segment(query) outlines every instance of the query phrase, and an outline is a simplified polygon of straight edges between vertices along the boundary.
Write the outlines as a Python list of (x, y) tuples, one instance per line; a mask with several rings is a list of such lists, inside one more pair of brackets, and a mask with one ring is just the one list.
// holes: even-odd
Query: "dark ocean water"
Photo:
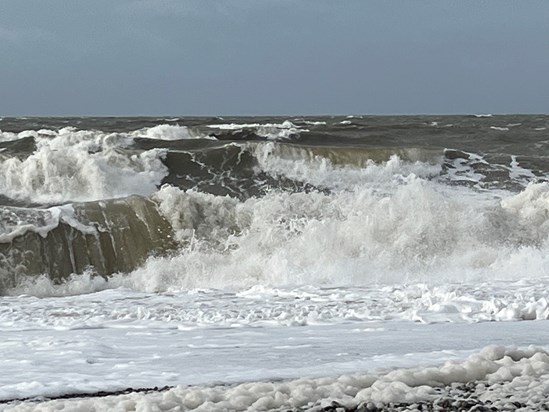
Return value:
[[(549, 115), (468, 116), (380, 116), (156, 118), (1, 118), (0, 127), (0, 290), (8, 290), (22, 279), (43, 274), (59, 282), (70, 274), (88, 271), (104, 276), (138, 269), (149, 256), (172, 256), (198, 244), (203, 252), (227, 253), (249, 247), (249, 255), (258, 251), (242, 243), (255, 219), (264, 219), (264, 230), (298, 237), (314, 222), (336, 225), (348, 223), (350, 216), (341, 202), (370, 202), (371, 210), (385, 202), (406, 202), (397, 196), (415, 178), (437, 193), (456, 187), (463, 192), (446, 195), (468, 198), (463, 204), (483, 216), (483, 233), (474, 241), (511, 243), (512, 248), (542, 245), (545, 240), (543, 210), (546, 183), (549, 179)], [(425, 229), (455, 218), (450, 209), (448, 217), (419, 216), (425, 226), (413, 235), (411, 227), (401, 235), (421, 237), (434, 250), (416, 252), (436, 257), (465, 242), (473, 227), (464, 227), (437, 239)], [(496, 199), (521, 195), (524, 191), (536, 210), (531, 221), (523, 222), (529, 210), (522, 206), (512, 223), (507, 211), (482, 210), (486, 197)], [(341, 252), (357, 256), (376, 255), (376, 249), (366, 239)], [(443, 208), (448, 206), (440, 198), (417, 207)], [(251, 204), (258, 210), (270, 211), (252, 217), (249, 210)], [(410, 196), (410, 215), (421, 212), (415, 208)], [(365, 219), (379, 219), (374, 214)]]

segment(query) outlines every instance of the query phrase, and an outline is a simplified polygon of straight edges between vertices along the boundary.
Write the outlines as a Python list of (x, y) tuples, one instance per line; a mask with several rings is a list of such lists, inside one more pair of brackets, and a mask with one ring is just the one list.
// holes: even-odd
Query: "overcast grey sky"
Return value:
[(461, 0), (450, 1), (336, 0), (218, 0), (0, 0), (0, 115), (161, 115), (294, 114), (487, 113), (549, 113), (549, 1)]

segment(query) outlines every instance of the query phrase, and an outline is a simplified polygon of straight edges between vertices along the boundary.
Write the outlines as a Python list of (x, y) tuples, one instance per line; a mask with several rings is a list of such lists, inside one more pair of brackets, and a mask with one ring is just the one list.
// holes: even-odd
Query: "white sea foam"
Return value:
[[(407, 177), (397, 174), (409, 169), (429, 174), (431, 166), (420, 164), (399, 165), (400, 160), (395, 158), (384, 164), (348, 172), (346, 181), (332, 170), (309, 168), (309, 180), (332, 184), (333, 192), (292, 193), (275, 191), (263, 197), (245, 201), (165, 187), (155, 195), (160, 209), (172, 224), (177, 238), (185, 245), (178, 254), (167, 258), (152, 258), (141, 268), (129, 275), (115, 275), (106, 285), (101, 283), (98, 288), (123, 286), (139, 291), (177, 291), (198, 288), (245, 290), (257, 284), (267, 287), (293, 288), (305, 285), (358, 286), (427, 283), (430, 287), (457, 281), (474, 284), (502, 280), (516, 281), (526, 278), (541, 282), (549, 275), (548, 245), (549, 231), (548, 210), (549, 188), (547, 183), (531, 184), (522, 192), (502, 199), (461, 187), (450, 187), (422, 179), (411, 173)], [(505, 296), (498, 304), (485, 297), (473, 306), (429, 297), (433, 305), (412, 304), (410, 313), (398, 308), (389, 311), (404, 313), (406, 318), (430, 322), (439, 304), (441, 317), (461, 319), (496, 320), (547, 317), (544, 297), (528, 289), (515, 300)], [(17, 289), (19, 293), (49, 293), (40, 282), (37, 287), (27, 285)], [(472, 290), (456, 292), (458, 298), (469, 299), (478, 293)], [(305, 173), (299, 169), (288, 174)], [(430, 292), (424, 291), (419, 296), (428, 296)]]
[(509, 131), (509, 128), (507, 127), (491, 126), (490, 129), (500, 131)]
[[(531, 185), (522, 193), (503, 200), (487, 200), (471, 206), (471, 196), (459, 189), (455, 193), (443, 192), (418, 178), (411, 177), (389, 194), (370, 189), (328, 195), (321, 193), (272, 193), (260, 199), (251, 199), (243, 203), (198, 193), (185, 193), (173, 188), (165, 188), (156, 195), (168, 217), (172, 222), (178, 237), (188, 245), (179, 255), (169, 258), (153, 258), (128, 278), (128, 285), (139, 290), (175, 290), (199, 287), (226, 288), (247, 288), (256, 283), (273, 286), (313, 284), (331, 286), (426, 282), (436, 284), (451, 281), (487, 281), (501, 279), (539, 278), (549, 275), (547, 255), (549, 228), (546, 209), (547, 184)], [(192, 210), (201, 211), (194, 218)]]
[(521, 167), (518, 161), (516, 156), (511, 156), (511, 161), (509, 171), (509, 176), (513, 181), (520, 182), (524, 185), (526, 185), (529, 183), (538, 179), (537, 177), (531, 170)]
[(324, 121), (311, 121), (303, 120), (303, 123), (314, 126), (324, 125), (328, 124)]
[(45, 238), (50, 230), (57, 228), (60, 222), (66, 223), (83, 233), (95, 234), (96, 231), (94, 227), (84, 225), (74, 217), (74, 211), (71, 205), (64, 205), (45, 209), (11, 208), (0, 208), (0, 242), (10, 242), (16, 237), (20, 236), (29, 231), (37, 233)]
[(33, 136), (37, 147), (36, 151), (25, 158), (0, 158), (0, 166), (3, 170), (0, 180), (0, 193), (11, 198), (35, 202), (52, 203), (71, 201), (85, 201), (126, 196), (132, 194), (151, 194), (168, 172), (161, 160), (165, 153), (163, 149), (155, 149), (129, 156), (118, 151), (130, 146), (134, 138), (142, 137), (151, 139), (172, 140), (203, 138), (213, 138), (190, 131), (186, 126), (163, 124), (126, 133), (107, 133), (91, 130), (80, 130), (70, 127), (63, 128), (57, 131), (45, 129), (23, 131), (19, 133), (0, 132), (0, 141), (10, 141)]
[[(119, 136), (125, 136), (131, 138), (136, 137), (140, 137), (152, 139), (167, 140), (176, 140), (202, 138), (213, 139), (210, 136), (196, 132), (183, 125), (165, 124), (161, 124), (153, 127), (148, 127), (125, 133), (118, 133)], [(108, 135), (108, 133), (103, 133), (98, 131), (88, 130), (78, 130), (74, 128), (67, 127), (58, 131), (46, 129), (37, 130), (27, 130), (17, 133), (7, 132), (0, 130), (0, 142), (17, 140), (26, 137), (41, 137), (48, 136), (53, 137), (71, 132), (75, 133), (91, 135), (95, 134), (100, 135)], [(171, 122), (178, 121), (179, 119), (175, 118), (166, 120)]]
[(165, 186), (154, 195), (160, 210), (171, 223), (176, 237), (183, 245), (178, 254), (168, 257), (151, 257), (143, 267), (128, 275), (118, 275), (111, 279), (112, 286), (120, 285), (141, 291), (176, 291), (195, 288), (246, 289), (257, 284), (269, 287), (297, 287), (305, 285), (360, 286), (426, 282), (432, 285), (455, 281), (487, 282), (500, 280), (539, 279), (549, 276), (549, 211), (548, 207), (549, 187), (548, 183), (530, 184), (520, 194), (479, 192), (465, 187), (448, 186), (429, 179), (441, 166), (417, 162), (404, 162), (395, 156), (385, 163), (371, 164), (364, 168), (336, 167), (325, 160), (295, 161), (274, 156), (267, 150), (259, 159), (262, 169), (272, 174), (285, 176), (330, 189), (330, 193), (273, 191), (262, 197), (244, 201)]
[(207, 126), (210, 128), (222, 130), (254, 129), (257, 134), (262, 137), (273, 140), (280, 139), (287, 139), (300, 132), (306, 132), (309, 130), (300, 128), (288, 120), (287, 120), (282, 123), (264, 123), (242, 124), (235, 123), (225, 124), (217, 124)]
[(20, 138), (18, 134), (17, 133), (7, 132), (2, 132), (0, 129), (0, 142), (3, 142), (16, 140)]
[(55, 132), (50, 132), (46, 137), (44, 131), (32, 132), (36, 142), (36, 151), (24, 159), (8, 158), (0, 161), (3, 172), (0, 176), (0, 193), (12, 198), (36, 202), (53, 203), (72, 201), (85, 201), (126, 196), (132, 194), (149, 194), (155, 191), (158, 184), (167, 173), (167, 169), (160, 160), (166, 151), (160, 149), (156, 149), (129, 156), (117, 150), (126, 147), (132, 142), (130, 137), (118, 134), (106, 134), (94, 131), (79, 131), (72, 128), (65, 128)]
[(0, 130), (0, 142), (12, 141), (28, 137), (55, 136), (57, 132), (50, 130), (46, 129), (42, 129), (37, 131), (33, 130), (26, 130), (18, 133), (10, 132), (4, 132)]
[(500, 174), (504, 171), (508, 172), (509, 178), (508, 182), (526, 188), (530, 183), (539, 182), (545, 182), (549, 181), (549, 174), (537, 175), (531, 170), (522, 166), (519, 161), (517, 156), (511, 155), (509, 164), (489, 163), (484, 156), (473, 153), (462, 152), (462, 156), (458, 156), (454, 158), (445, 158), (445, 173), (440, 176), (440, 180), (445, 180), (449, 182), (466, 182), (480, 189), (485, 189), (489, 188), (493, 191), (497, 191), (493, 184), (499, 184), (486, 177), (491, 173), (496, 173)]
[[(140, 326), (193, 329), (208, 326), (218, 327), (297, 326), (397, 320), (418, 322), (428, 324), (444, 322), (461, 323), (496, 321), (541, 320), (549, 319), (549, 298), (544, 291), (549, 285), (549, 278), (523, 282), (486, 282), (476, 285), (471, 283), (438, 285), (410, 284), (385, 286), (325, 288), (305, 286), (295, 288), (271, 287), (260, 285), (236, 292), (207, 289), (194, 289), (149, 295), (124, 288), (117, 290), (105, 291), (115, 286), (132, 285), (128, 278), (116, 275), (109, 281), (88, 273), (72, 277), (69, 282), (54, 284), (45, 277), (40, 277), (10, 292), (17, 296), (23, 292), (39, 297), (57, 296), (66, 298), (59, 301), (35, 298), (11, 299), (9, 306), (0, 308), (0, 327), (2, 331), (29, 329), (35, 330), (56, 328), (77, 329), (85, 325), (91, 327)], [(99, 291), (95, 296), (78, 296)]]
[[(309, 156), (298, 148), (293, 151), (291, 146), (282, 148), (272, 143), (255, 146), (254, 153), (262, 170), (276, 177), (286, 177), (299, 181), (304, 181), (318, 187), (327, 187), (335, 190), (352, 191), (364, 189), (392, 190), (408, 176), (413, 176), (427, 179), (438, 175), (441, 171), (440, 158), (433, 163), (419, 161), (415, 162), (405, 161), (396, 155), (391, 156), (388, 161), (379, 163), (369, 160), (361, 167), (334, 166), (327, 157), (313, 155)], [(408, 152), (409, 157), (413, 158), (415, 154), (412, 150)]]
[(199, 138), (208, 138), (212, 139), (212, 137), (195, 133), (185, 126), (164, 124), (152, 127), (140, 129), (128, 134), (134, 137), (143, 137), (151, 139), (170, 140), (177, 140)]
[(452, 182), (469, 182), (478, 185), (484, 180), (485, 176), (474, 168), (475, 165), (483, 165), (487, 166), (488, 162), (483, 157), (483, 156), (472, 153), (463, 152), (466, 157), (458, 157), (452, 160), (448, 163), (452, 166), (447, 169), (445, 178)]
[[(482, 380), (491, 391), (478, 390), (478, 396), (504, 409), (508, 400), (538, 404), (548, 389), (549, 359), (544, 350), (491, 347), (463, 361), (471, 351), (495, 341), (501, 345), (546, 344), (549, 308), (549, 183), (528, 184), (521, 192), (475, 190), (467, 187), (447, 185), (440, 163), (405, 161), (395, 156), (382, 163), (367, 162), (359, 167), (333, 165), (327, 158), (296, 156), (271, 144), (253, 146), (261, 170), (272, 176), (307, 182), (326, 190), (302, 192), (271, 190), (265, 196), (241, 200), (166, 187), (156, 192), (155, 186), (166, 172), (160, 161), (163, 152), (151, 151), (124, 161), (116, 150), (126, 149), (132, 136), (70, 130), (37, 138), (36, 166), (40, 157), (54, 160), (57, 166), (77, 162), (71, 173), (86, 165), (85, 159), (117, 167), (99, 169), (98, 176), (110, 176), (110, 187), (123, 192), (132, 186), (116, 178), (125, 170), (151, 195), (172, 227), (182, 249), (168, 257), (151, 257), (142, 267), (129, 274), (114, 274), (107, 280), (88, 271), (59, 284), (45, 277), (26, 280), (3, 297), (0, 305), (1, 357), (0, 395), (5, 399), (151, 386), (186, 384), (161, 393), (137, 394), (103, 398), (14, 403), (2, 407), (15, 410), (122, 410), (126, 409), (251, 410), (304, 407), (320, 408), (335, 399), (350, 406), (362, 403), (412, 402), (435, 399), (443, 385)], [(34, 221), (18, 214), (3, 230), (7, 237), (19, 230), (46, 231), (60, 219), (77, 226), (69, 206), (44, 210)], [(519, 178), (525, 175), (515, 157), (510, 167)], [(82, 190), (90, 191), (92, 181), (82, 180)], [(482, 163), (485, 159), (469, 155), (469, 161)], [(156, 172), (139, 176), (144, 169)]]
[(18, 208), (0, 208), (0, 242), (11, 242), (14, 238), (23, 234), (29, 231), (33, 231), (45, 237), (49, 231), (58, 226), (60, 212), (60, 208), (52, 208), (48, 210), (37, 210)]
[[(528, 406), (529, 410), (541, 410), (545, 403), (546, 394), (549, 389), (549, 353), (541, 348), (530, 347), (526, 349), (507, 348), (499, 346), (490, 346), (464, 360), (452, 360), (438, 366), (408, 368), (323, 378), (304, 378), (279, 382), (253, 382), (224, 386), (179, 386), (163, 392), (137, 393), (99, 398), (49, 401), (38, 405), (44, 411), (63, 410), (130, 410), (247, 411), (286, 410), (290, 408), (305, 408), (311, 411), (320, 410), (336, 401), (341, 405), (352, 407), (360, 405), (370, 408), (382, 407), (390, 403), (404, 403), (411, 404), (424, 401), (434, 401), (441, 398), (441, 388), (448, 388), (443, 395), (451, 401), (474, 394), (472, 399), (484, 402), (489, 401), (489, 406), (501, 410), (516, 410), (515, 402)], [(7, 411), (29, 411), (38, 406), (35, 402), (24, 402), (6, 407)], [(474, 383), (469, 394), (447, 387), (462, 383)]]

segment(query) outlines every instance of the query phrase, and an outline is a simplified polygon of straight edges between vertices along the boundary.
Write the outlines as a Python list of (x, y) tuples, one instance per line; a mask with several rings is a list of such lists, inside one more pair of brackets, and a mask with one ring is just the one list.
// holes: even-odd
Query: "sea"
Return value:
[(501, 410), (541, 410), (549, 406), (549, 140), (549, 115), (473, 115), (445, 116), (125, 117), (0, 117), (0, 410), (96, 410), (309, 411), (362, 410), (415, 410), (425, 403), (444, 411), (489, 406)]

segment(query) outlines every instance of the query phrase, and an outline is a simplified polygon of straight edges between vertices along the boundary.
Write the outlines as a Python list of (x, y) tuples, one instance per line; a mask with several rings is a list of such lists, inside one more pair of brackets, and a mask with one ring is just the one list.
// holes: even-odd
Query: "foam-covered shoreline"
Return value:
[[(3, 357), (0, 361), (0, 400), (55, 397), (139, 388), (173, 386), (201, 389), (222, 386), (226, 389), (242, 384), (291, 382), (299, 380), (308, 388), (327, 378), (366, 376), (377, 379), (393, 370), (420, 370), (432, 368), (439, 370), (444, 363), (452, 365), (452, 373), (434, 386), (444, 386), (455, 381), (478, 380), (475, 361), (461, 368), (456, 367), (478, 353), (479, 349), (493, 342), (508, 346), (500, 350), (515, 354), (508, 345), (530, 345), (547, 349), (547, 321), (492, 322), (474, 323), (438, 323), (427, 325), (401, 321), (362, 322), (349, 320), (321, 325), (287, 326), (267, 324), (260, 326), (182, 326), (177, 328), (172, 324), (155, 320), (148, 311), (137, 306), (142, 318), (134, 322), (121, 313), (114, 312), (118, 320), (106, 320), (102, 324), (91, 319), (71, 328), (63, 326), (62, 317), (71, 314), (71, 307), (50, 317), (61, 320), (58, 324), (43, 326), (17, 318), (12, 320), (23, 329), (3, 331)], [(89, 303), (109, 304), (91, 295)], [(46, 317), (44, 313), (29, 307), (37, 318)], [(430, 376), (438, 376), (444, 368)]]
[(368, 374), (344, 375), (332, 378), (304, 378), (290, 381), (268, 382), (253, 382), (231, 385), (205, 387), (179, 386), (153, 391), (145, 390), (126, 394), (95, 397), (90, 393), (86, 397), (74, 399), (59, 399), (42, 402), (30, 401), (16, 402), (3, 406), (5, 411), (56, 410), (110, 410), (215, 411), (231, 410), (236, 411), (259, 411), (290, 410), (299, 411), (417, 410), (419, 405), (432, 406), (434, 410), (459, 410), (475, 407), (479, 410), (483, 407), (498, 410), (539, 410), (549, 407), (546, 394), (549, 389), (549, 353), (543, 349), (532, 347), (521, 349), (489, 346), (462, 361), (449, 361), (440, 366), (399, 369)]

